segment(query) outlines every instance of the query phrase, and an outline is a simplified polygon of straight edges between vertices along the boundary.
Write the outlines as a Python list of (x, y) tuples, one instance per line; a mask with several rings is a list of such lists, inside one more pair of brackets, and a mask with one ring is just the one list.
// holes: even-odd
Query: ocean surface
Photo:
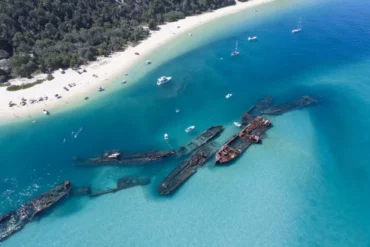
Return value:
[[(70, 197), (0, 245), (6, 247), (30, 246), (35, 247), (67, 246), (90, 247), (113, 246), (335, 246), (370, 246), (370, 133), (367, 129), (370, 123), (370, 1), (320, 0), (281, 0), (257, 8), (258, 12), (249, 10), (208, 23), (192, 31), (192, 37), (186, 34), (142, 60), (150, 59), (154, 62), (150, 67), (140, 63), (130, 71), (127, 84), (113, 83), (104, 93), (90, 95), (91, 100), (80, 107), (46, 117), (41, 115), (33, 125), (30, 118), (21, 123), (4, 126), (0, 128), (0, 214), (4, 214), (59, 183), (69, 179), (75, 187), (90, 185), (94, 191), (114, 187), (117, 178), (129, 175), (151, 176), (151, 184), (144, 187), (136, 187), (95, 198), (81, 197)], [(289, 101), (306, 94), (321, 100), (318, 105), (269, 118), (273, 124), (262, 144), (253, 146), (229, 167), (215, 167), (213, 158), (171, 197), (159, 197), (156, 192), (156, 186), (181, 160), (171, 159), (150, 165), (123, 167), (81, 168), (74, 166), (73, 157), (90, 157), (111, 149), (135, 152), (157, 149), (176, 148), (186, 143), (210, 126), (222, 124), (225, 129), (217, 141), (220, 145), (239, 130), (232, 124), (257, 100), (268, 95), (274, 97), (274, 104)], [(173, 76), (173, 81), (159, 88), (155, 83), (157, 78), (163, 75)], [(291, 33), (301, 16), (303, 31), (295, 35)], [(233, 57), (229, 56), (238, 39), (240, 55)], [(189, 134), (184, 131), (189, 125), (196, 125), (195, 131)], [(258, 35), (258, 41), (248, 43), (247, 36)], [(169, 135), (169, 143), (162, 140), (165, 132)], [(230, 99), (224, 99), (227, 93), (234, 94)]]

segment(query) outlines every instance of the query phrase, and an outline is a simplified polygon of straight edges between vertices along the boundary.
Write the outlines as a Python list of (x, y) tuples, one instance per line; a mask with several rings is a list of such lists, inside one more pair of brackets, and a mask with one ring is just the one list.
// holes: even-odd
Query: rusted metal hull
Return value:
[(0, 217), (0, 241), (2, 241), (16, 232), (20, 230), (29, 222), (33, 220), (35, 216), (45, 211), (54, 205), (59, 201), (70, 193), (71, 189), (70, 183), (68, 181), (58, 185), (52, 189), (29, 201), (23, 205), (16, 211), (9, 212), (6, 214)]
[(256, 117), (236, 135), (227, 141), (222, 147), (217, 150), (215, 158), (216, 164), (224, 164), (229, 162), (233, 160), (237, 157), (253, 144), (260, 142), (261, 135), (265, 132), (271, 127), (271, 123), (267, 120), (261, 117)]
[(272, 102), (272, 97), (268, 96), (269, 97), (265, 97), (260, 100), (254, 105), (247, 110), (243, 115), (241, 119), (241, 123), (244, 125), (246, 125), (250, 123), (254, 118), (261, 115), (262, 114), (261, 112), (267, 109), (271, 106)]
[(141, 186), (146, 185), (150, 183), (150, 178), (148, 177), (123, 177), (117, 180), (117, 187), (113, 189), (108, 189), (106, 190), (93, 193), (92, 193), (88, 196), (94, 197), (99, 196), (105, 194), (117, 192), (117, 191), (127, 189), (136, 186)]
[(107, 151), (104, 155), (94, 158), (85, 160), (77, 158), (75, 160), (79, 166), (95, 166), (122, 165), (126, 165), (143, 164), (158, 161), (164, 158), (169, 157), (175, 154), (175, 151), (171, 150), (156, 151), (144, 153), (133, 154), (125, 155), (121, 155), (115, 159), (107, 158), (111, 153), (118, 151)]
[(224, 126), (220, 125), (218, 126), (213, 126), (209, 128), (199, 135), (186, 145), (181, 147), (177, 150), (177, 155), (182, 156), (187, 155), (194, 151), (214, 138), (222, 131), (223, 127)]
[(167, 195), (172, 193), (177, 190), (180, 186), (196, 172), (198, 168), (202, 167), (208, 159), (210, 159), (218, 148), (218, 145), (214, 142), (210, 142), (203, 146), (197, 151), (188, 159), (184, 161), (171, 172), (157, 187), (157, 192), (161, 195)]
[(289, 111), (300, 109), (314, 104), (318, 102), (317, 100), (312, 98), (308, 96), (304, 96), (296, 100), (294, 100), (290, 102), (274, 106), (273, 106), (262, 111), (261, 112), (262, 114), (267, 115), (279, 115)]

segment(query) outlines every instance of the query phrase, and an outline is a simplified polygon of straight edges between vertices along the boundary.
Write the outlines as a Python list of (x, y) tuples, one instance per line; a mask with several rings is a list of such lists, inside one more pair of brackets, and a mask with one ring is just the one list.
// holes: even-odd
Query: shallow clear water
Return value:
[[(336, 0), (305, 2), (292, 0), (273, 3), (258, 8), (260, 12), (246, 11), (206, 25), (194, 31), (191, 39), (187, 35), (159, 50), (151, 58), (156, 64), (151, 68), (139, 66), (129, 73), (133, 84), (120, 91), (118, 83), (97, 100), (89, 102), (90, 106), (39, 120), (33, 125), (28, 122), (0, 128), (0, 174), (0, 212), (5, 213), (57, 183), (68, 179), (76, 186), (90, 185), (97, 189), (113, 187), (116, 178), (126, 175), (147, 175), (152, 177), (152, 184), (91, 199), (80, 197), (67, 200), (38, 221), (28, 224), (23, 230), (4, 242), (3, 246), (237, 246), (370, 246), (369, 156), (368, 147), (370, 139), (367, 129), (370, 119), (370, 32), (369, 2)], [(73, 167), (72, 156), (92, 156), (108, 149), (135, 151), (169, 148), (163, 138), (164, 132), (170, 135), (170, 145), (176, 148), (212, 125), (224, 124), (225, 130), (216, 141), (221, 144), (238, 131), (231, 122), (239, 120), (244, 111), (258, 99), (271, 94), (276, 102), (286, 101), (306, 94), (321, 99), (320, 105), (270, 118), (273, 125), (262, 145), (253, 146), (235, 163), (227, 167), (215, 167), (212, 160), (195, 174), (174, 196), (163, 198), (156, 195), (155, 188), (161, 179), (178, 164), (180, 160), (170, 160), (153, 165), (123, 168), (111, 167), (84, 169)], [(162, 75), (172, 75), (174, 80), (160, 88), (155, 85), (156, 78)], [(290, 33), (301, 15), (303, 19), (303, 31), (295, 36)], [(240, 55), (236, 57), (229, 56), (238, 39)], [(186, 135), (184, 128), (195, 124), (196, 132)], [(257, 35), (260, 39), (254, 43), (246, 41), (249, 35)], [(75, 140), (70, 132), (77, 131), (83, 126), (82, 131)], [(224, 99), (227, 93), (234, 94), (229, 100)]]

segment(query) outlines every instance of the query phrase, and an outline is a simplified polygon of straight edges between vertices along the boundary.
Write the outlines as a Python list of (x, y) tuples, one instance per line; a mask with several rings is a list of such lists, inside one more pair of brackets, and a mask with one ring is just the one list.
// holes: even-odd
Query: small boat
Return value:
[(88, 97), (83, 98), (86, 100), (87, 100), (90, 98)]
[(125, 76), (128, 76), (128, 73), (125, 73)]
[(103, 87), (99, 87), (97, 91), (100, 92), (104, 91), (104, 88)]
[(189, 127), (185, 129), (185, 132), (189, 133), (190, 132), (195, 129), (195, 126), (189, 126)]
[(296, 33), (300, 32), (302, 29), (302, 19), (300, 18), (297, 28), (292, 30), (293, 35), (295, 33)]
[(137, 52), (133, 53), (136, 55), (141, 55)]
[(192, 36), (192, 33), (188, 33), (189, 36)]
[(252, 41), (257, 39), (257, 36), (249, 36), (248, 39), (248, 41)]
[(125, 84), (128, 82), (125, 80), (124, 80), (120, 83)]
[(159, 86), (168, 82), (172, 79), (172, 77), (161, 76), (159, 79), (158, 77), (157, 84)]
[(45, 115), (49, 115), (49, 113), (45, 108), (43, 111), (44, 116)]
[(175, 112), (178, 113), (179, 113), (180, 110), (178, 109), (177, 108)]
[(235, 49), (231, 54), (231, 56), (235, 56), (239, 54), (238, 49), (238, 41), (236, 41), (236, 45)]
[(233, 94), (228, 94), (224, 97), (227, 99), (229, 99), (232, 95)]
[(168, 140), (168, 134), (164, 134), (164, 140)]
[(150, 65), (152, 62), (149, 60), (147, 60), (146, 63), (146, 65)]
[(234, 125), (238, 127), (241, 127), (242, 125), (240, 123), (236, 122), (234, 122)]

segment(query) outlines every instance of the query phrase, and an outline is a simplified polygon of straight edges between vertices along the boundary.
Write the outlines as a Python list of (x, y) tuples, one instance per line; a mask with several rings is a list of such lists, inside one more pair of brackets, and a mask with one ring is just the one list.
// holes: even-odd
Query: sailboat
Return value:
[(235, 49), (231, 54), (231, 56), (235, 56), (239, 54), (238, 49), (238, 41), (236, 41), (236, 45)]
[(300, 32), (302, 29), (302, 18), (299, 19), (301, 20), (299, 20), (297, 28), (292, 30), (293, 35), (295, 33), (296, 33)]

